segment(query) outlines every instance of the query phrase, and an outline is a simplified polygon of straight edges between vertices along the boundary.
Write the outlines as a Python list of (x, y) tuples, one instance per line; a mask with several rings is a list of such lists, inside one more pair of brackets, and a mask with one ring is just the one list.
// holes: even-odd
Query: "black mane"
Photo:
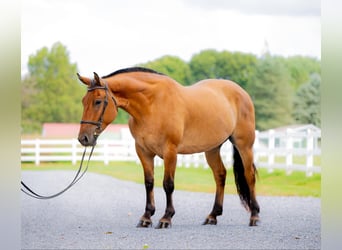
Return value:
[(109, 78), (109, 77), (123, 73), (140, 72), (152, 73), (154, 74), (165, 75), (163, 74), (148, 68), (140, 67), (130, 67), (132, 68), (127, 68), (118, 70), (107, 75), (102, 77), (103, 78)]

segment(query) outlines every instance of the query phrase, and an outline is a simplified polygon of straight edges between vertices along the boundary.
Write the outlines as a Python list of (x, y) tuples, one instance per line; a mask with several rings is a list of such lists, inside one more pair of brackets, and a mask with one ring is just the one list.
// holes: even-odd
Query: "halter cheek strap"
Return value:
[[(98, 86), (90, 87), (88, 88), (88, 92), (90, 92), (94, 90), (99, 89), (105, 90), (105, 94), (106, 94), (102, 111), (98, 121), (81, 120), (80, 123), (83, 124), (89, 124), (97, 126), (97, 130), (98, 128), (100, 131), (103, 121), (103, 117), (108, 104), (108, 93), (110, 93), (112, 99), (115, 107), (118, 112), (118, 105), (114, 97), (109, 90), (108, 85), (106, 82), (105, 86)], [(97, 135), (96, 133), (95, 135)]]

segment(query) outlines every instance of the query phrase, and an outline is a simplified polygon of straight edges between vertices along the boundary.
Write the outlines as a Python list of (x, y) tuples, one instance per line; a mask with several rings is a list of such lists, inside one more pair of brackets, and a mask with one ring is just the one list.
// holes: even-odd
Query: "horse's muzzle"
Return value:
[(85, 134), (87, 133), (81, 133), (83, 134), (79, 134), (78, 139), (80, 143), (84, 146), (93, 146), (97, 143), (96, 142), (97, 137), (91, 134), (92, 135)]

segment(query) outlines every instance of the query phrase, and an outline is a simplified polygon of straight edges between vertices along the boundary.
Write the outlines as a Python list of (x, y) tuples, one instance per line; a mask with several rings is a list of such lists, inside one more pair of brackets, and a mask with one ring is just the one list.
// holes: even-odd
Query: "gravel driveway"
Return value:
[[(118, 180), (111, 177), (87, 172), (81, 181), (61, 196), (50, 200), (37, 200), (22, 194), (21, 209), (21, 241), (23, 249), (197, 249), (321, 249), (320, 199), (314, 198), (284, 197), (275, 197), (257, 196), (261, 209), (260, 217), (262, 222), (256, 227), (248, 227), (249, 215), (241, 205), (237, 195), (225, 195), (223, 216), (218, 217), (218, 225), (200, 225), (211, 210), (215, 194), (184, 192), (176, 189), (174, 195), (174, 202), (176, 213), (173, 219), (173, 224), (171, 229), (135, 228), (136, 224), (143, 213), (145, 204), (145, 194), (144, 185)], [(48, 195), (58, 191), (68, 184), (73, 177), (74, 172), (64, 171), (23, 171), (22, 176), (24, 182), (39, 193)], [(165, 200), (164, 191), (160, 188), (155, 188), (156, 212), (153, 219), (155, 225), (163, 214), (165, 207)]]

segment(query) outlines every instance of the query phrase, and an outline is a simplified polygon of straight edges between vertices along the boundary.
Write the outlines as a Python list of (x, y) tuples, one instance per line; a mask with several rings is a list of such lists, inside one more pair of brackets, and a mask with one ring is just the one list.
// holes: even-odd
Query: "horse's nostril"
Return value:
[(89, 141), (88, 136), (86, 135), (82, 135), (84, 136), (79, 136), (78, 141), (79, 139), (79, 142), (83, 145), (87, 145)]

